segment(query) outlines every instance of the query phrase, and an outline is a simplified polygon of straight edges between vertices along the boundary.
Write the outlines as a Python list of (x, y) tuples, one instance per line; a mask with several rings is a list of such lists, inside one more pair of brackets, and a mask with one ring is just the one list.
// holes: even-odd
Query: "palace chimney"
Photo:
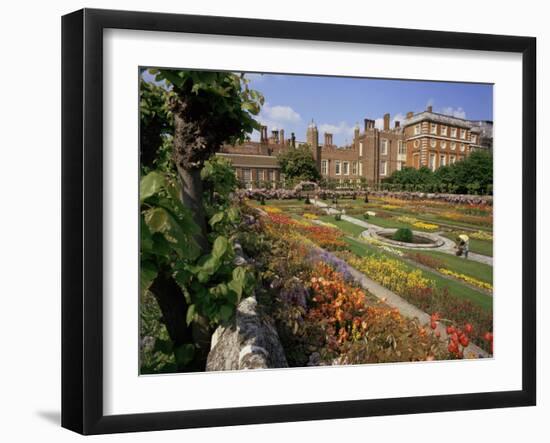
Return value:
[(324, 146), (327, 147), (332, 146), (333, 142), (333, 135), (330, 133), (325, 132), (324, 135)]
[(398, 129), (400, 126), (400, 121), (398, 121), (396, 120), (394, 124), (395, 124), (395, 128)]
[(388, 131), (390, 128), (390, 115), (389, 113), (385, 113), (383, 119), (383, 127), (385, 131)]
[(375, 126), (375, 121), (370, 119), (364, 119), (364, 124), (365, 132), (369, 129), (373, 129)]
[(280, 129), (279, 134), (279, 143), (284, 144), (285, 144), (285, 136), (284, 129)]
[(267, 126), (263, 125), (260, 128), (260, 142), (264, 144), (268, 142), (267, 137)]
[(427, 106), (427, 112), (430, 112), (431, 113), (433, 109), (432, 105), (428, 105), (430, 106)]
[(278, 144), (279, 137), (279, 133), (277, 129), (271, 131), (272, 135), (272, 137), (273, 143)]

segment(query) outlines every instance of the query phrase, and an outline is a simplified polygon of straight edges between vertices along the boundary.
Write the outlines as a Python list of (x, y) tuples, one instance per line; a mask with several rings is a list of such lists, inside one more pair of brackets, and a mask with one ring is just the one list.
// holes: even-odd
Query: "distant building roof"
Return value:
[(443, 114), (428, 111), (424, 111), (414, 115), (403, 122), (404, 126), (409, 126), (426, 120), (464, 128), (469, 129), (475, 125), (469, 120)]

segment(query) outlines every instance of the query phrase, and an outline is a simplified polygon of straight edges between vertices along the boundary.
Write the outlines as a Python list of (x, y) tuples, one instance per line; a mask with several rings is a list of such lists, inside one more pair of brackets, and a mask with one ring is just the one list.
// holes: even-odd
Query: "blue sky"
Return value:
[[(395, 120), (403, 120), (408, 111), (419, 112), (426, 109), (429, 104), (433, 107), (433, 111), (473, 120), (493, 120), (493, 85), (481, 84), (357, 78), (269, 74), (246, 74), (250, 81), (250, 87), (261, 92), (265, 98), (265, 103), (258, 118), (261, 123), (268, 125), (268, 132), (275, 128), (285, 130), (285, 137), (290, 138), (291, 132), (295, 132), (298, 141), (305, 141), (307, 127), (312, 118), (319, 129), (321, 144), (323, 139), (323, 132), (332, 132), (335, 144), (341, 146), (351, 142), (356, 121), (362, 129), (364, 118), (374, 119), (379, 128), (382, 124), (382, 118), (386, 111), (390, 113), (392, 127)], [(147, 71), (142, 76), (151, 82), (152, 77)], [(259, 140), (259, 133), (252, 133), (252, 140)]]
[[(432, 105), (434, 111), (474, 120), (493, 120), (493, 85), (481, 84), (355, 78), (262, 74), (247, 74), (251, 81), (251, 88), (259, 90), (265, 96), (265, 104), (259, 117), (260, 122), (268, 125), (268, 132), (274, 127), (285, 129), (285, 137), (289, 138), (291, 132), (295, 132), (297, 140), (303, 141), (308, 123), (313, 119), (319, 128), (321, 144), (323, 131), (334, 133), (334, 144), (341, 145), (351, 142), (356, 121), (362, 129), (364, 117), (377, 120), (377, 126), (381, 127), (383, 115), (387, 112), (391, 114), (392, 126), (395, 120), (402, 120), (408, 111), (419, 112)], [(251, 138), (258, 139), (259, 134), (255, 133)]]

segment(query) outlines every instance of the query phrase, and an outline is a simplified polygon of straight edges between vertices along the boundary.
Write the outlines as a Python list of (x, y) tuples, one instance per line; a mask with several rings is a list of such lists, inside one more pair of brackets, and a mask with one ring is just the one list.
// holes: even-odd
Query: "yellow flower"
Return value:
[(472, 285), (488, 290), (492, 291), (493, 287), (491, 284), (463, 274), (447, 269), (443, 268), (439, 268), (438, 271), (444, 275), (448, 275), (453, 277), (464, 281)]

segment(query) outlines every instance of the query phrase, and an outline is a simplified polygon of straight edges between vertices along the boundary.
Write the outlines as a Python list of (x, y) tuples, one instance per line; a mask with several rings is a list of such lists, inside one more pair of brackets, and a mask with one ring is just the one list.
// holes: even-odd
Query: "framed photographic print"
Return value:
[(63, 190), (62, 426), (84, 434), (92, 434), (535, 405), (536, 400), (535, 309), (536, 303), (535, 38), (233, 18), (84, 9), (62, 17)]

